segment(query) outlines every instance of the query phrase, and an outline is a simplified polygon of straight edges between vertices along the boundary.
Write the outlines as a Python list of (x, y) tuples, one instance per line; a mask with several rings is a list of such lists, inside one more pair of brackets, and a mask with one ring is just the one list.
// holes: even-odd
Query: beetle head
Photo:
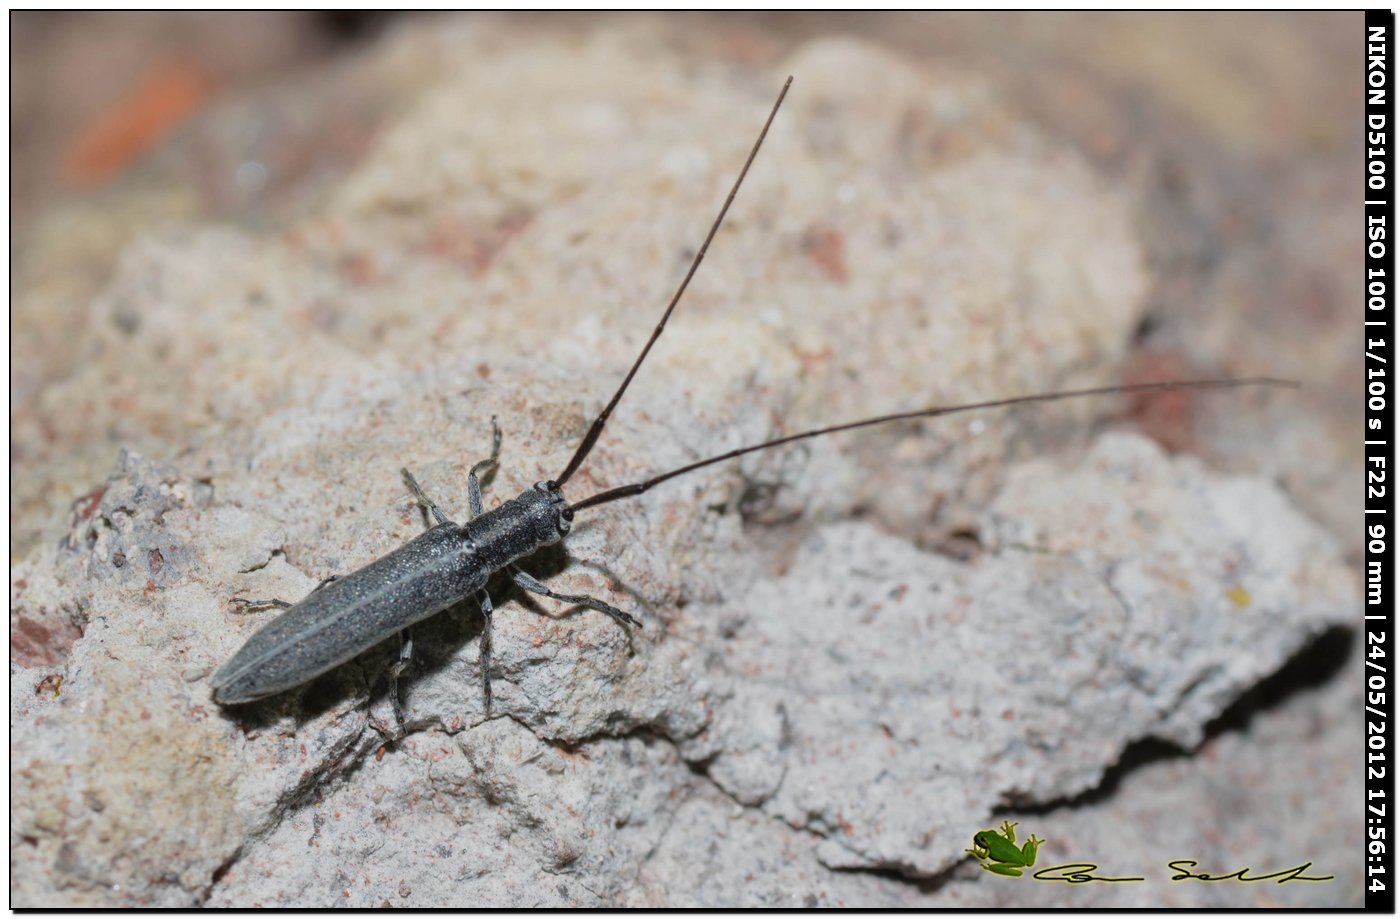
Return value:
[(569, 533), (574, 516), (574, 512), (562, 494), (560, 486), (552, 479), (535, 483), (534, 489), (548, 497), (551, 509), (555, 516), (555, 525), (561, 538)]

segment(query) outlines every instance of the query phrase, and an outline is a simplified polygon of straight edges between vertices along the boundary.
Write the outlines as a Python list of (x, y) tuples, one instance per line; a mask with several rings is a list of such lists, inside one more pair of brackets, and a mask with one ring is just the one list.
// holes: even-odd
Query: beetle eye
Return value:
[(567, 522), (571, 522), (574, 518), (574, 513), (572, 508), (566, 506), (561, 512), (562, 519)]

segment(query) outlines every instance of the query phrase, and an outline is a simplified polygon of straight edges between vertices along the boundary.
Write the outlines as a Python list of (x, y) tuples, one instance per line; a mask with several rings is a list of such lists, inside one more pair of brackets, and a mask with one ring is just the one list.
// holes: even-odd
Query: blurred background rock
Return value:
[[(1333, 469), (1360, 469), (1355, 367), (1360, 351), (1359, 278), (1347, 269), (1361, 241), (1355, 206), (1361, 185), (1360, 99), (1352, 56), (1361, 19), (1355, 14), (744, 14), (664, 16), (514, 15), (489, 17), (504, 41), (587, 30), (654, 28), (657, 45), (682, 59), (772, 63), (806, 40), (829, 34), (859, 37), (886, 45), (913, 60), (987, 84), (988, 97), (1085, 154), (1107, 180), (1133, 187), (1153, 287), (1136, 357), (1124, 376), (1140, 379), (1188, 375), (1193, 368), (1290, 371), (1306, 378), (1302, 412), (1234, 413), (1209, 399), (1187, 433), (1171, 402), (1155, 402), (1144, 421), (1167, 446), (1217, 452), (1228, 466), (1283, 476), (1296, 500), (1331, 528), (1354, 558), (1361, 543), (1350, 516), (1354, 490)], [(185, 222), (223, 221), (270, 229), (303, 215), (362, 157), (384, 127), (448, 66), (443, 50), (402, 35), (431, 25), (430, 16), (348, 13), (30, 13), (12, 16), (12, 555), (23, 552), (51, 518), (108, 469), (121, 439), (104, 423), (64, 426), (36, 407), (38, 394), (85, 359), (87, 302), (111, 275), (123, 245), (145, 232)]]

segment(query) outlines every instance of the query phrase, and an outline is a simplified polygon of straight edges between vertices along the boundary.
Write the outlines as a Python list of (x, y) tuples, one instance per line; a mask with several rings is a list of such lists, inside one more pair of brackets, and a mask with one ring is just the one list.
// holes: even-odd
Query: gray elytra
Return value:
[(493, 606), (485, 586), (492, 575), (504, 569), (526, 591), (607, 614), (623, 627), (642, 627), (636, 618), (594, 597), (556, 593), (518, 566), (517, 562), (568, 536), (575, 512), (639, 494), (671, 478), (742, 455), (817, 436), (901, 420), (930, 417), (1023, 404), (1104, 395), (1178, 389), (1203, 389), (1245, 386), (1298, 386), (1295, 382), (1270, 378), (1246, 378), (1156, 382), (1027, 395), (963, 405), (934, 407), (820, 428), (725, 452), (652, 477), (569, 503), (562, 489), (593, 449), (606, 423), (671, 316), (714, 239), (793, 81), (788, 77), (725, 202), (656, 327), (610, 401), (593, 422), (558, 479), (539, 483), (490, 511), (483, 511), (479, 478), (498, 461), (502, 437), (494, 418), (492, 455), (474, 465), (467, 476), (471, 516), (466, 523), (454, 523), (421, 489), (406, 468), (401, 474), (419, 504), (431, 513), (437, 525), (389, 554), (349, 574), (325, 580), (295, 605), (278, 600), (236, 601), (249, 606), (279, 606), (286, 610), (257, 631), (211, 678), (215, 700), (224, 705), (245, 703), (292, 689), (352, 659), (395, 634), (400, 636), (401, 655), (389, 674), (398, 735), (404, 730), (396, 680), (412, 657), (411, 626), (467, 598), (476, 598), (485, 620), (480, 640), (480, 667), (486, 713), (491, 711), (491, 629)]

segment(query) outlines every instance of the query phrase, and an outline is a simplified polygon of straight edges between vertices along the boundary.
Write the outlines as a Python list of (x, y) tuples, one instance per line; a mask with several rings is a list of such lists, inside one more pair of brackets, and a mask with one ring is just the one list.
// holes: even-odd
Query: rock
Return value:
[[(784, 72), (798, 73), (794, 92), (695, 285), (568, 494), (575, 499), (740, 445), (840, 419), (1106, 380), (1139, 320), (1146, 281), (1125, 200), (1074, 155), (1033, 132), (967, 114), (987, 105), (974, 86), (938, 83), (893, 54), (862, 43), (813, 41), (771, 68), (685, 67), (631, 29), (503, 43), (498, 21), (463, 19), (403, 31), (377, 55), (451, 52), (432, 86), (315, 215), (280, 235), (207, 228), (153, 235), (132, 248), (91, 313), (93, 359), (34, 409), (68, 432), (94, 424), (130, 444), (66, 522), (12, 567), (12, 901), (25, 906), (926, 905), (997, 807), (1057, 802), (1092, 788), (1133, 742), (1158, 736), (1190, 748), (1229, 703), (1355, 609), (1356, 591), (1334, 543), (1267, 482), (1222, 477), (1128, 434), (1100, 437), (1084, 457), (1058, 444), (1104, 404), (882, 428), (713, 467), (581, 517), (564, 551), (540, 553), (527, 567), (558, 590), (591, 593), (638, 612), (646, 628), (629, 633), (589, 610), (566, 612), (493, 584), (495, 712), (486, 719), (480, 694), (479, 613), (466, 603), (414, 628), (415, 660), (401, 682), (408, 737), (390, 744), (386, 669), (398, 648), (381, 646), (291, 693), (226, 710), (212, 702), (206, 677), (273, 613), (240, 612), (231, 597), (297, 597), (414, 537), (426, 523), (397, 476), (406, 465), (452, 517), (464, 516), (467, 469), (485, 454), (492, 415), (507, 436), (488, 504), (556, 475), (648, 333), (734, 173)], [(972, 545), (963, 561), (940, 553), (953, 533)], [(956, 124), (956, 145), (926, 143)]]

